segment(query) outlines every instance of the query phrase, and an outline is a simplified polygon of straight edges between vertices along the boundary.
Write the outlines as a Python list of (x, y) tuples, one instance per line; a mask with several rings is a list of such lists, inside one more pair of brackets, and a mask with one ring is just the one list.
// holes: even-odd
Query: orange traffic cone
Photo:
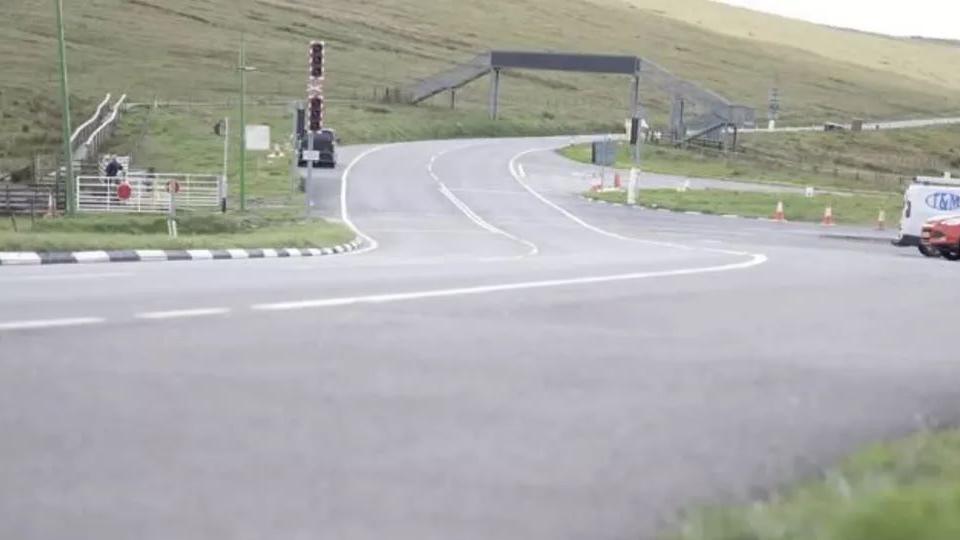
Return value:
[(784, 205), (782, 201), (778, 201), (774, 215), (773, 220), (778, 222), (782, 222), (786, 221), (785, 218)]
[(591, 191), (596, 192), (602, 191), (603, 187), (603, 177), (594, 177), (591, 181)]
[(880, 209), (878, 216), (877, 225), (877, 230), (885, 230), (885, 211), (884, 209)]
[(827, 206), (825, 209), (823, 218), (822, 223), (823, 226), (831, 226), (835, 225), (832, 208), (831, 206)]

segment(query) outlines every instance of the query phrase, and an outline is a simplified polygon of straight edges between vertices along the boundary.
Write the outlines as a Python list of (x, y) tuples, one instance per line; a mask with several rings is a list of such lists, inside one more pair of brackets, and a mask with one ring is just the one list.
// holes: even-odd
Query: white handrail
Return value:
[(127, 97), (125, 93), (119, 99), (114, 106), (110, 115), (87, 139), (84, 144), (88, 145), (92, 144), (94, 140), (99, 134), (116, 120), (120, 107)]
[(83, 124), (75, 130), (70, 140), (71, 144), (75, 142), (80, 133), (99, 119), (103, 109), (109, 102), (111, 98), (111, 94), (108, 93), (104, 99), (97, 108), (95, 114)]

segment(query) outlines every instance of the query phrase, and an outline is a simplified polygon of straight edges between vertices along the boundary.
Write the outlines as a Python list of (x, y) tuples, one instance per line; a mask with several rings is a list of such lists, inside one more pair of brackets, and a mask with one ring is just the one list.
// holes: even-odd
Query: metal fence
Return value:
[(175, 209), (190, 210), (225, 211), (227, 187), (224, 177), (213, 175), (176, 174), (132, 174), (124, 177), (80, 176), (76, 179), (76, 204), (79, 212), (96, 213), (168, 213), (173, 203)]
[(31, 185), (14, 184), (6, 182), (0, 184), (0, 215), (29, 215), (33, 216), (51, 214), (56, 210), (56, 197), (54, 191), (48, 187)]

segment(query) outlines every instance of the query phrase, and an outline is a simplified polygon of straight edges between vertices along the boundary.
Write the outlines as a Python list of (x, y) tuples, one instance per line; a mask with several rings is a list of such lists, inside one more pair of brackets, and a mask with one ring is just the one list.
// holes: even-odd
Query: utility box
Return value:
[(857, 132), (861, 132), (863, 130), (863, 126), (864, 122), (863, 119), (856, 118), (851, 121), (851, 131)]
[(596, 141), (592, 143), (592, 153), (591, 160), (593, 164), (604, 166), (612, 166), (616, 163), (617, 149), (617, 144), (611, 140), (607, 140), (603, 141)]

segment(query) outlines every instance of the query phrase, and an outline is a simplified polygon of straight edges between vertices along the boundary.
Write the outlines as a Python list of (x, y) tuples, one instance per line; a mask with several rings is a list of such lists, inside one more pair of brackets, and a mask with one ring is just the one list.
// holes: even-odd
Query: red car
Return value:
[(928, 220), (923, 227), (921, 237), (922, 251), (929, 256), (940, 255), (949, 260), (960, 260), (960, 216), (955, 215), (941, 217)]

